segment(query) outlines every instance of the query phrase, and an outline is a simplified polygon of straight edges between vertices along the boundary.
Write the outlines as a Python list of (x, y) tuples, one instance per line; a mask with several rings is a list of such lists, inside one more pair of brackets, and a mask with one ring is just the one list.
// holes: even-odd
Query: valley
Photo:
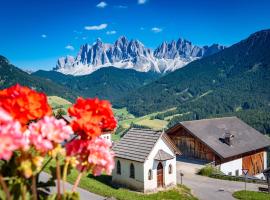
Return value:
[[(113, 110), (114, 114), (118, 121), (118, 127), (115, 134), (113, 135), (112, 139), (115, 141), (119, 140), (122, 135), (123, 134), (124, 134), (126, 130), (132, 127), (141, 127), (150, 128), (156, 130), (161, 130), (165, 129), (170, 120), (171, 119), (169, 118), (174, 116), (170, 116), (163, 120), (154, 118), (158, 115), (160, 115), (169, 111), (175, 110), (176, 108), (169, 109), (165, 111), (161, 112), (153, 113), (140, 117), (136, 117), (130, 113), (128, 112), (126, 108), (122, 108), (118, 109), (114, 108)], [(56, 114), (59, 109), (60, 109), (64, 110), (65, 115), (67, 113), (67, 109), (72, 105), (72, 103), (60, 97), (56, 96), (48, 96), (48, 101), (54, 112)]]
[(240, 0), (232, 1), (194, 0), (190, 1), (134, 0), (67, 0), (61, 1), (7, 0), (1, 2), (0, 71), (0, 199), (15, 200), (168, 200), (270, 200), (270, 143), (270, 0)]
[[(31, 74), (26, 73), (13, 65), (5, 58), (1, 56), (1, 89), (16, 82), (43, 91), (49, 95), (58, 97), (51, 97), (52, 106), (56, 109), (62, 108), (65, 110), (70, 104), (57, 98), (61, 97), (73, 103), (77, 96), (88, 97), (97, 97), (103, 99), (108, 99), (112, 103), (119, 125), (117, 130), (116, 139), (130, 127), (145, 127), (160, 130), (168, 128), (181, 121), (228, 116), (237, 116), (250, 125), (265, 134), (270, 134), (270, 102), (270, 70), (269, 50), (270, 38), (270, 30), (262, 30), (251, 35), (247, 38), (221, 51), (194, 61), (182, 68), (169, 73), (162, 74), (153, 72), (142, 72), (132, 69), (120, 69), (113, 66), (100, 68), (90, 74), (79, 76), (64, 74), (57, 71), (49, 71), (39, 70)], [(163, 44), (157, 55), (167, 57), (171, 44)], [(197, 49), (193, 45), (190, 49)], [(183, 50), (181, 56), (186, 55)], [(181, 50), (180, 45), (177, 52)]]
[(73, 91), (80, 96), (87, 97), (94, 97), (96, 96), (102, 99), (108, 99), (113, 103), (127, 95), (131, 92), (159, 78), (162, 75), (155, 73), (151, 73), (139, 72), (132, 69), (123, 70), (113, 67), (105, 67), (107, 68), (102, 68), (89, 75), (79, 76), (66, 75), (59, 72), (53, 71), (49, 71), (39, 70), (36, 72), (32, 73), (33, 76), (55, 82), (56, 83)]

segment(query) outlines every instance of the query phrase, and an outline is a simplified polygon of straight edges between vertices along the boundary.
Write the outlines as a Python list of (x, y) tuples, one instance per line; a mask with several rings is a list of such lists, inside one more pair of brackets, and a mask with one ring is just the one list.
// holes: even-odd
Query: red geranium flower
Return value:
[(93, 175), (99, 175), (103, 172), (106, 172), (106, 174), (111, 174), (111, 172), (114, 166), (114, 153), (110, 150), (111, 146), (110, 142), (103, 138), (102, 138), (97, 137), (90, 140), (86, 140), (78, 139), (74, 140), (69, 143), (66, 144), (66, 148), (67, 156), (75, 157), (78, 160), (77, 169), (82, 172), (85, 171), (92, 171)]
[(52, 111), (49, 105), (48, 104), (46, 95), (44, 93), (40, 93), (30, 89), (31, 88), (20, 86), (22, 85), (17, 84), (11, 87), (0, 91), (0, 106), (4, 108), (12, 117), (19, 121), (22, 125), (23, 126), (27, 125), (30, 121), (39, 119), (45, 116), (46, 115), (51, 115)]
[(84, 138), (89, 138), (98, 136), (103, 132), (114, 130), (116, 127), (117, 123), (114, 117), (110, 102), (105, 100), (100, 100), (96, 98), (94, 99), (88, 99), (78, 98), (75, 104), (71, 107), (70, 107), (68, 111), (71, 116), (75, 117), (75, 118), (71, 123), (72, 129), (73, 127), (74, 132), (76, 132)]

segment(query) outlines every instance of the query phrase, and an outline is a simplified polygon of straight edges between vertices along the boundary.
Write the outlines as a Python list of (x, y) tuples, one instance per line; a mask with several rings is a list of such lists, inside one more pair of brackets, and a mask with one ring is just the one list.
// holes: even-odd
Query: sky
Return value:
[(98, 0), (1, 0), (0, 17), (0, 54), (6, 57), (15, 65), (20, 68), (33, 70), (42, 69), (49, 70), (54, 67), (58, 58), (62, 56), (71, 55), (75, 56), (78, 52), (81, 45), (87, 43), (92, 44), (98, 38), (107, 43), (112, 43), (120, 36), (124, 35), (129, 39), (138, 39), (146, 46), (154, 49), (162, 42), (180, 38), (184, 38), (199, 46), (208, 45), (215, 43), (229, 46), (247, 37), (252, 33), (260, 30), (270, 28), (270, 1), (266, 0), (146, 0), (106, 0), (102, 1)]

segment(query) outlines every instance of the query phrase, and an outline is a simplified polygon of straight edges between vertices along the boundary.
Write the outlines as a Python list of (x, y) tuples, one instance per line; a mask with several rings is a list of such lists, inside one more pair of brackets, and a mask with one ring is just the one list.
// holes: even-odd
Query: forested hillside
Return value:
[(73, 101), (77, 96), (76, 92), (73, 91), (49, 80), (48, 80), (38, 77), (33, 76), (25, 72), (11, 64), (9, 62), (6, 58), (0, 55), (0, 89), (3, 89), (11, 86), (17, 83), (21, 84), (21, 85), (30, 87), (36, 90), (44, 92), (48, 95), (55, 95), (60, 96), (66, 99)]
[(32, 74), (35, 76), (42, 77), (53, 81), (79, 93), (81, 96), (88, 97), (98, 97), (102, 99), (107, 99), (113, 102), (113, 103), (126, 95), (130, 92), (134, 91), (140, 87), (152, 81), (157, 79), (161, 75), (155, 73), (147, 72), (149, 73), (135, 71), (130, 69), (120, 69), (113, 67), (106, 67), (98, 70), (89, 75), (79, 76), (65, 75), (61, 73), (54, 71), (44, 71), (40, 70)]
[[(269, 132), (269, 126), (267, 120), (269, 115), (270, 97), (270, 30), (265, 30), (253, 34), (248, 38), (218, 53), (203, 59), (195, 61), (183, 68), (169, 74), (139, 89), (131, 95), (128, 95), (119, 102), (118, 106), (126, 106), (129, 111), (138, 116), (149, 113), (163, 110), (177, 106), (175, 113), (189, 113), (174, 118), (171, 124), (179, 120), (185, 120), (198, 119), (216, 116), (233, 115), (239, 115), (246, 121), (252, 122), (264, 132)], [(258, 115), (255, 121), (251, 119)]]

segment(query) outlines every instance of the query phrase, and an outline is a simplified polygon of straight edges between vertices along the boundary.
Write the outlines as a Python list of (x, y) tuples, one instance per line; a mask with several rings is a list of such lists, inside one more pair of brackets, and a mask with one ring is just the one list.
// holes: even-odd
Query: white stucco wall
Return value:
[[(120, 158), (115, 157), (115, 167), (112, 172), (112, 182), (123, 185), (130, 188), (146, 192), (153, 191), (157, 189), (157, 166), (159, 162), (154, 160), (155, 155), (157, 154), (158, 150), (162, 150), (171, 155), (175, 157), (173, 159), (162, 162), (163, 168), (163, 178), (164, 178), (163, 182), (165, 187), (176, 185), (176, 159), (174, 153), (167, 145), (163, 140), (164, 139), (159, 139), (157, 143), (156, 143), (148, 157), (144, 163), (137, 162)], [(132, 163), (134, 164), (135, 172), (135, 179), (129, 177), (130, 175), (130, 164)], [(119, 160), (121, 164), (121, 174), (117, 174), (117, 161)], [(148, 172), (150, 168), (152, 171), (152, 179), (148, 181)], [(169, 174), (169, 167), (170, 163), (172, 166), (172, 174)]]
[[(119, 184), (124, 185), (127, 187), (137, 190), (144, 191), (144, 172), (143, 167), (144, 163), (142, 163), (134, 161), (118, 158), (116, 156), (115, 161), (115, 167), (112, 172), (112, 181), (115, 183)], [(135, 178), (130, 178), (130, 164), (133, 163), (135, 171)], [(117, 174), (117, 162), (119, 159), (121, 166), (121, 174)]]
[[(228, 172), (232, 172), (232, 175), (236, 175), (235, 172), (238, 168), (239, 172), (239, 176), (242, 175), (242, 158), (240, 158), (238, 159), (224, 163), (220, 165), (220, 170), (227, 175), (230, 173)], [(268, 168), (267, 167), (267, 153), (265, 150), (263, 154), (264, 164), (264, 169)], [(256, 175), (255, 176), (255, 177), (260, 178), (264, 177), (263, 176), (262, 174), (258, 174)]]
[(236, 175), (236, 170), (240, 171), (239, 172), (239, 176), (242, 175), (242, 158), (240, 158), (235, 160), (234, 160), (224, 163), (220, 165), (220, 170), (227, 175), (229, 175), (230, 171), (232, 174), (230, 175)]
[(99, 137), (106, 139), (111, 142), (111, 134), (103, 134)]
[[(161, 138), (156, 144), (153, 149), (148, 158), (145, 162), (144, 165), (144, 192), (156, 190), (157, 186), (157, 166), (159, 162), (154, 160), (155, 155), (157, 154), (158, 150), (162, 150), (171, 155), (175, 157), (174, 152), (171, 151), (171, 150)], [(162, 162), (163, 168), (163, 176), (164, 180), (163, 180), (165, 188), (167, 186), (176, 185), (176, 160), (175, 158), (170, 160), (164, 161)], [(152, 180), (148, 180), (148, 174), (150, 168), (152, 171)], [(169, 167), (170, 163), (172, 166), (172, 174), (169, 174)]]
[(264, 157), (264, 168), (265, 170), (268, 166), (267, 165), (267, 151), (264, 151), (264, 155), (263, 153)]

